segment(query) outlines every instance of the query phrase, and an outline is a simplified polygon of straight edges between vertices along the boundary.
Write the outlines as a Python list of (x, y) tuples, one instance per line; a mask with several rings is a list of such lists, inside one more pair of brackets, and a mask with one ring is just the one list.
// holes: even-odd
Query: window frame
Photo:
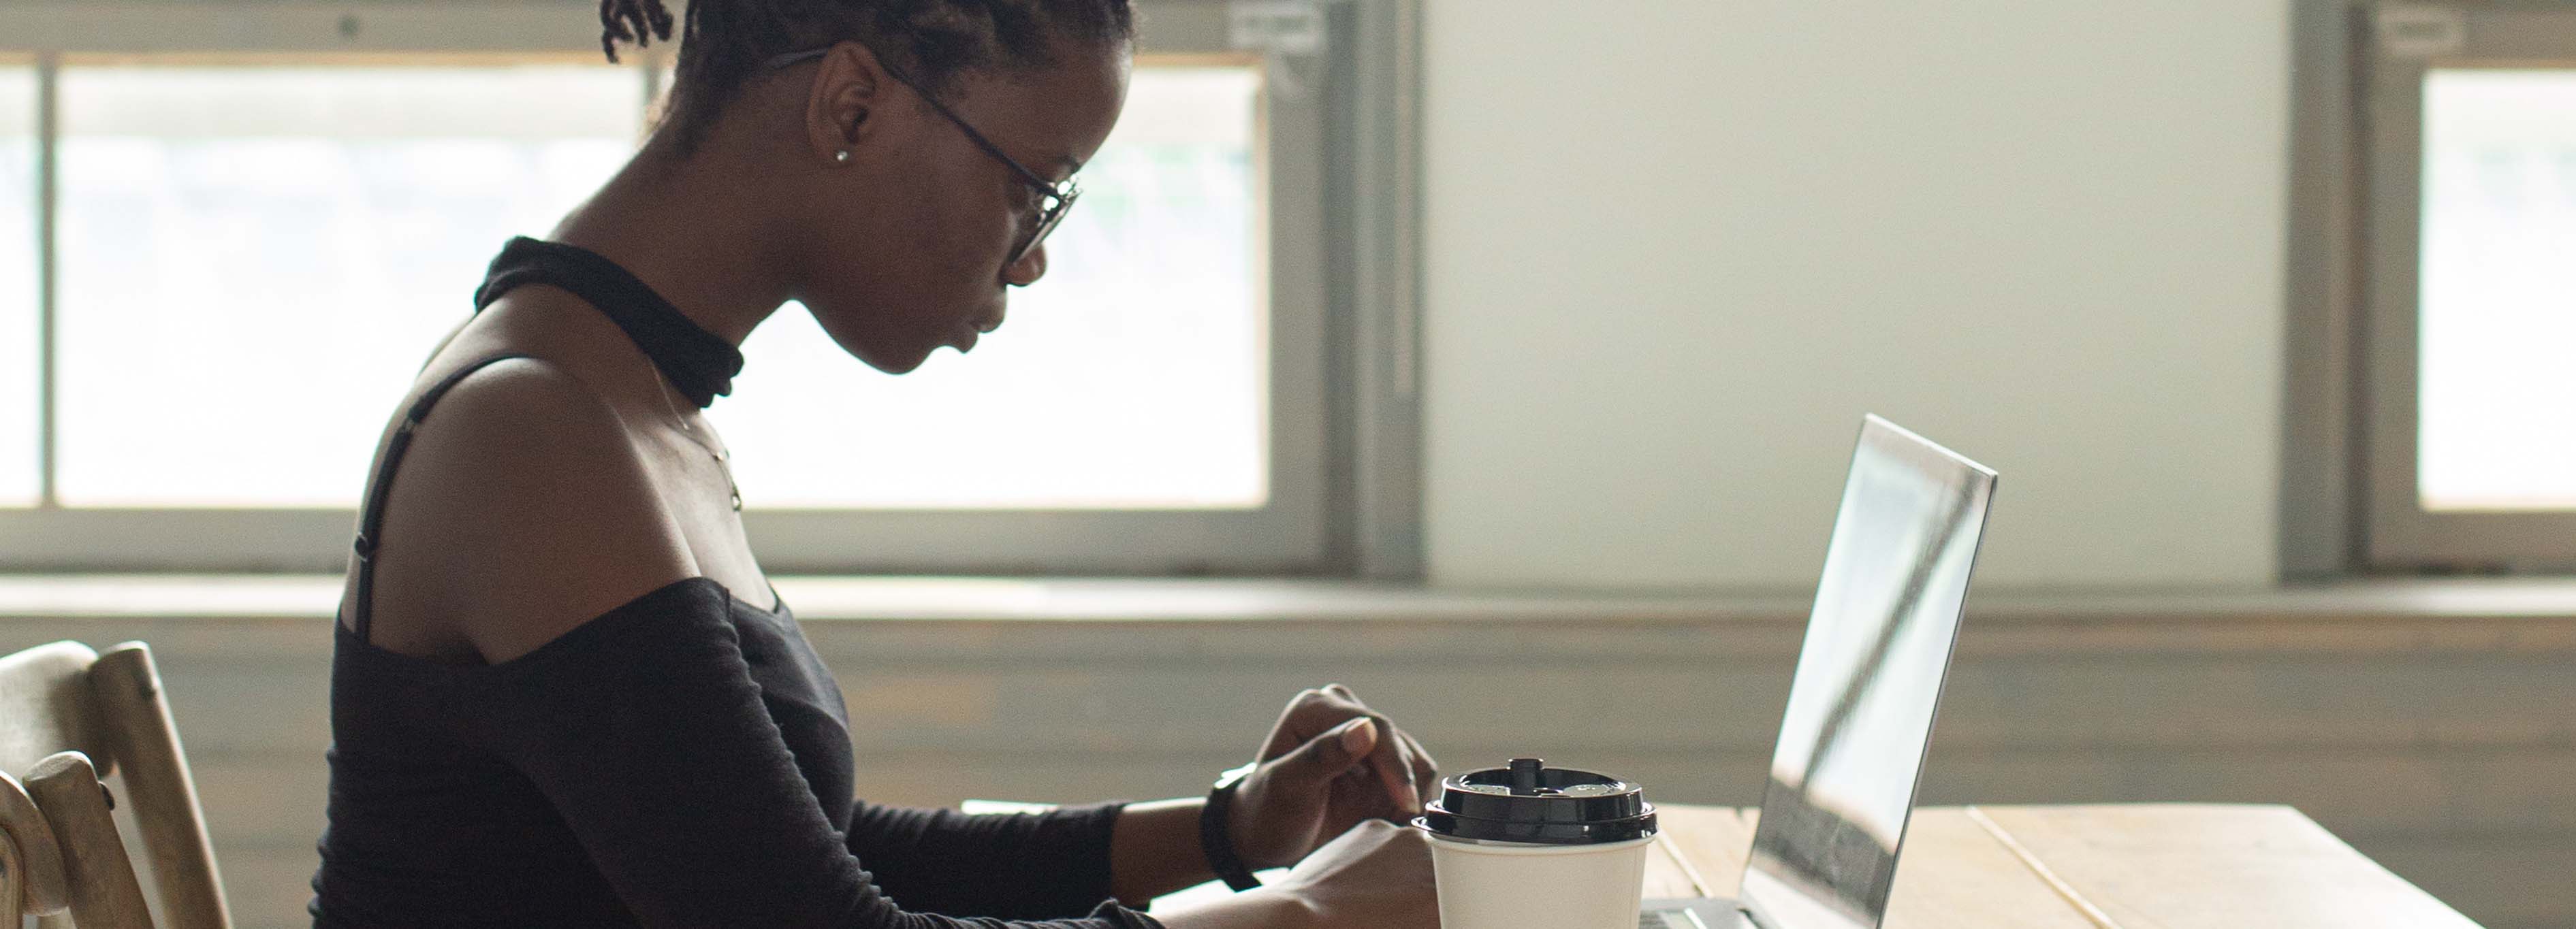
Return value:
[[(757, 510), (743, 514), (756, 554), (772, 573), (1194, 574), (1336, 575), (1402, 580), (1420, 576), (1416, 248), (1418, 150), (1410, 115), (1417, 85), (1417, 0), (1367, 4), (1317, 1), (1310, 9), (1331, 28), (1321, 53), (1262, 53), (1233, 48), (1228, 4), (1217, 0), (1163, 0), (1139, 17), (1141, 60), (1261, 63), (1270, 73), (1257, 113), (1268, 147), (1255, 155), (1269, 214), (1257, 237), (1270, 251), (1264, 268), (1270, 379), (1266, 412), (1270, 499), (1262, 508), (1234, 510)], [(42, 498), (35, 508), (0, 509), (0, 571), (338, 571), (345, 567), (355, 508), (244, 509), (63, 508), (54, 494), (54, 235), (55, 80), (61, 66), (142, 58), (155, 63), (589, 61), (600, 60), (582, 5), (548, 2), (462, 5), (406, 0), (357, 7), (238, 1), (186, 5), (111, 1), (0, 9), (0, 54), (34, 58), (43, 97), (39, 146), (41, 422)], [(657, 97), (671, 46), (657, 45), (626, 60), (644, 71), (647, 97)]]
[[(2576, 11), (2565, 3), (2476, 0), (2441, 5), (2373, 0), (2293, 0), (2285, 278), (2285, 349), (2280, 436), (2280, 576), (2293, 582), (2323, 582), (2370, 574), (2534, 574), (2571, 569), (2567, 540), (2576, 537), (2576, 516), (2561, 512), (2426, 512), (2416, 500), (2416, 275), (2421, 233), (2421, 71), (2462, 62), (2569, 62), (2576, 45), (2547, 46), (2558, 27), (2524, 31), (2534, 18), (2560, 18)], [(2383, 28), (2407, 28), (2414, 63), (2383, 52)], [(2445, 49), (2445, 18), (2458, 27), (2459, 49)], [(2382, 26), (2389, 9), (2399, 20)]]
[(2420, 264), (2424, 87), (2427, 74), (2436, 69), (2576, 68), (2576, 8), (2404, 5), (2375, 8), (2362, 49), (2363, 241), (2363, 310), (2360, 315), (2362, 380), (2362, 557), (2367, 567), (2384, 570), (2555, 571), (2576, 566), (2576, 509), (2540, 511), (2430, 511), (2421, 506), (2418, 479)]

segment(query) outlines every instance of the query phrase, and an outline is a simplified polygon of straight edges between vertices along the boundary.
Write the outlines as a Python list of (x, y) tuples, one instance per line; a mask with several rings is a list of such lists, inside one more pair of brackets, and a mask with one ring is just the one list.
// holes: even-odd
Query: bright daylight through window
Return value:
[(38, 287), (36, 234), (37, 174), (35, 137), (38, 87), (34, 70), (22, 63), (0, 66), (0, 506), (21, 506), (35, 502), (40, 489), (38, 452), (39, 422)]
[(941, 351), (914, 373), (895, 379), (869, 370), (833, 345), (800, 306), (787, 306), (753, 335), (736, 395), (711, 411), (731, 446), (748, 505), (755, 507), (1126, 508), (1250, 508), (1268, 499), (1266, 281), (1254, 129), (1259, 73), (1240, 67), (1139, 67), (1114, 136), (1080, 173), (1084, 198), (1047, 241), (1048, 276), (1036, 286), (1012, 291), (1006, 327), (980, 342), (969, 360)]
[(66, 66), (61, 75), (59, 496), (69, 506), (355, 506), (373, 443), (389, 411), (441, 335), (463, 318), (482, 268), (509, 234), (545, 230), (621, 162), (641, 128), (642, 77), (636, 70), (604, 67), (327, 67), (211, 68)]
[[(379, 429), (432, 346), (466, 315), (485, 264), (511, 234), (539, 235), (622, 164), (643, 130), (642, 69), (585, 65), (192, 67), (70, 63), (61, 70), (58, 498), (69, 507), (351, 507)], [(1048, 242), (1049, 273), (1040, 286), (1012, 292), (1008, 324), (964, 360), (942, 352), (914, 375), (888, 378), (843, 353), (793, 304), (755, 334), (734, 396), (714, 408), (753, 508), (1255, 509), (1269, 501), (1267, 244), (1256, 68), (1140, 65), (1119, 130), (1080, 176), (1087, 195)], [(0, 293), (1, 367), (0, 504), (32, 500), (36, 482), (34, 365), (33, 287)], [(0, 281), (33, 281), (31, 72), (0, 76)]]
[(2576, 509), (2576, 429), (2565, 428), (2570, 411), (2576, 411), (2576, 368), (2568, 350), (2576, 341), (2576, 187), (2576, 70), (2462, 70), (2428, 72), (2424, 89), (2419, 458), (2418, 494), (2426, 511)]

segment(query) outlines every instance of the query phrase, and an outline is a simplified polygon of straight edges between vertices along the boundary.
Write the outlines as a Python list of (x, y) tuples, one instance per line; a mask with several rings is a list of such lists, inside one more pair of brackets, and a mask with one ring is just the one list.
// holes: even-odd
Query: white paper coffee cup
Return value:
[(1427, 836), (1432, 850), (1443, 929), (1633, 929), (1638, 923), (1647, 850), (1657, 830), (1655, 813), (1636, 784), (1595, 772), (1547, 767), (1541, 758), (1522, 757), (1504, 766), (1444, 778), (1439, 795), (1414, 822)]
[(1643, 878), (1652, 838), (1593, 845), (1535, 845), (1446, 839), (1435, 834), (1430, 839), (1443, 929), (1635, 929), (1641, 912)]

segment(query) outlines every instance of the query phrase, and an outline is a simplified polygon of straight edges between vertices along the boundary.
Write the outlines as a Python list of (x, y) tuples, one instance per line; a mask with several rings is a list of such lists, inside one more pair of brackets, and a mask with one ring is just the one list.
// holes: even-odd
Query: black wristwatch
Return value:
[(1263, 886), (1240, 858), (1230, 838), (1228, 827), (1235, 788), (1258, 766), (1256, 761), (1227, 771), (1220, 775), (1207, 797), (1199, 821), (1200, 844), (1211, 870), (1236, 892)]

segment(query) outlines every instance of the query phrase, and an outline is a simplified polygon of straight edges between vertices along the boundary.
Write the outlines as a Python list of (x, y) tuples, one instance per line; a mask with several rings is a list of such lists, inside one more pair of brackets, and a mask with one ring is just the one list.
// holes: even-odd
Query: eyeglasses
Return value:
[[(1028, 237), (1014, 248), (1006, 265), (1016, 265), (1051, 233), (1082, 193), (1079, 187), (1071, 177), (1060, 184), (1050, 182), (1009, 156), (919, 84), (891, 68), (885, 68), (887, 74), (914, 91), (937, 112), (958, 127), (967, 138), (985, 152), (1011, 169), (1019, 180), (1036, 190), (1042, 199), (1038, 220)], [(775, 70), (822, 58), (832, 49), (827, 47), (779, 55), (765, 62), (762, 70)]]

